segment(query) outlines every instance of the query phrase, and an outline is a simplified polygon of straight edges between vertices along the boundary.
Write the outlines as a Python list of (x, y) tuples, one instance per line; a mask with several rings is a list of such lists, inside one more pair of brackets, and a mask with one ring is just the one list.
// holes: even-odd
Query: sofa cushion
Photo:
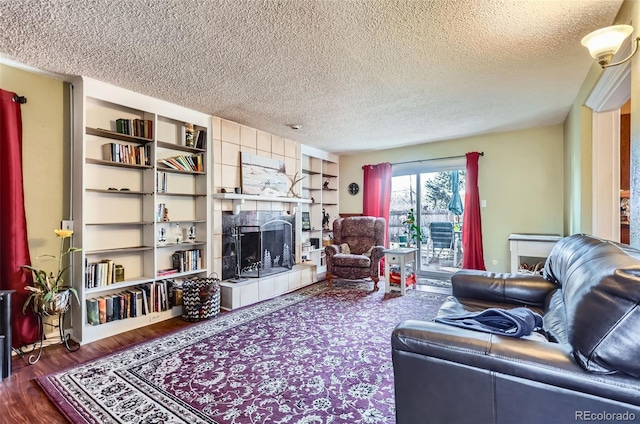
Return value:
[(554, 247), (545, 266), (545, 273), (548, 278), (561, 284), (565, 310), (567, 338), (572, 347), (575, 358), (588, 371), (602, 373), (624, 372), (633, 376), (640, 377), (640, 362), (638, 358), (640, 351), (640, 270), (640, 252), (628, 246), (584, 235), (574, 235), (562, 239)]

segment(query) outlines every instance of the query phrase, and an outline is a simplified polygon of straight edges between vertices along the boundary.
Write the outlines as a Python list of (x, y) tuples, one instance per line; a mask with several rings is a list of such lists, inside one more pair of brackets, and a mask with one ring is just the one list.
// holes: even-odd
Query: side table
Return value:
[(385, 289), (386, 293), (391, 293), (390, 270), (390, 264), (395, 264), (399, 265), (401, 278), (400, 285), (400, 294), (403, 295), (406, 293), (406, 265), (411, 264), (415, 262), (417, 249), (415, 248), (398, 248), (394, 249), (388, 249), (383, 251), (385, 255)]
[(531, 257), (543, 259), (547, 258), (554, 246), (562, 237), (557, 234), (511, 234), (508, 239), (509, 240), (511, 256), (511, 273), (518, 273), (520, 268), (521, 257)]

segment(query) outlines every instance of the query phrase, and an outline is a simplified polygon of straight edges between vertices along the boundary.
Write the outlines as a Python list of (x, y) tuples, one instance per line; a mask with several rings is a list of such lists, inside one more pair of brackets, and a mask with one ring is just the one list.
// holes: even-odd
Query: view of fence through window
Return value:
[[(410, 246), (419, 248), (418, 262), (420, 268), (415, 271), (443, 273), (450, 273), (459, 268), (462, 262), (462, 253), (461, 234), (465, 188), (465, 170), (446, 171), (397, 176), (392, 177), (392, 190), (389, 223), (389, 238), (391, 247)], [(453, 201), (456, 171), (458, 179), (459, 202)]]

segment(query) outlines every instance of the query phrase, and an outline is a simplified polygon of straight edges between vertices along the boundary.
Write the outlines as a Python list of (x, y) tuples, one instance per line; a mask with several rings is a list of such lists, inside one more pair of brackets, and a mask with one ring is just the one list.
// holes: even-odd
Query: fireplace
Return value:
[(293, 262), (291, 246), (292, 246), (292, 224), (283, 220), (271, 220), (260, 226), (252, 225), (238, 226), (236, 232), (239, 238), (238, 267), (240, 277), (257, 278), (290, 270)]
[(222, 227), (223, 234), (222, 241), (222, 279), (230, 281), (249, 278), (257, 278), (290, 270), (295, 263), (295, 234), (293, 227), (295, 215), (280, 211), (242, 211), (238, 214), (233, 214), (229, 212), (223, 212)]

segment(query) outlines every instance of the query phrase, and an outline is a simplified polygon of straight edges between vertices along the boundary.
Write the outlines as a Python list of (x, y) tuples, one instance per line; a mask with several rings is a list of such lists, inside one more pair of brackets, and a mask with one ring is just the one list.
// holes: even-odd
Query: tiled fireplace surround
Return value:
[[(245, 306), (283, 294), (313, 283), (317, 281), (316, 265), (310, 263), (294, 264), (291, 270), (254, 278), (249, 277), (235, 280), (236, 254), (236, 240), (232, 232), (237, 226), (246, 225), (261, 225), (273, 219), (284, 220), (291, 223), (295, 229), (295, 214), (290, 214), (285, 211), (259, 211), (243, 211), (237, 214), (230, 212), (222, 212), (222, 262), (221, 307), (226, 310), (234, 309)], [(295, 231), (292, 231), (292, 249), (295, 249)]]

